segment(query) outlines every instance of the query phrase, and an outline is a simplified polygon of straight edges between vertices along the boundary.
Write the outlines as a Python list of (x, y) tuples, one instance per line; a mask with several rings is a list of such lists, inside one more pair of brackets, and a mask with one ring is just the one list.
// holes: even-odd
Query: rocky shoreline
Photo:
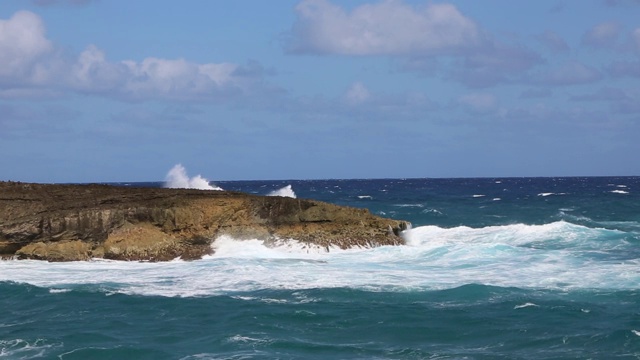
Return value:
[(165, 261), (180, 258), (187, 260), (198, 259), (213, 252), (211, 244), (220, 236), (228, 235), (238, 239), (259, 239), (272, 242), (288, 239), (295, 239), (312, 246), (348, 248), (358, 246), (402, 245), (404, 241), (398, 234), (408, 226), (406, 222), (373, 216), (368, 210), (340, 206), (313, 200), (260, 196), (235, 192), (183, 189), (118, 187), (106, 185), (57, 185), (11, 182), (0, 182), (0, 257), (54, 261), (76, 261), (100, 258), (120, 260)]

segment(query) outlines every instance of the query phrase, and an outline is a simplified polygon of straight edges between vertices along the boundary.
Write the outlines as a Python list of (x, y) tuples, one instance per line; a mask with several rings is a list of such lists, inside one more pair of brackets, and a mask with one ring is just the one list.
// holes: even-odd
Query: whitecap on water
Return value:
[(621, 194), (629, 194), (629, 192), (628, 191), (620, 190), (614, 190), (610, 191), (610, 193)]
[(71, 291), (71, 289), (64, 289), (52, 288), (48, 290), (50, 291), (49, 292), (53, 294), (60, 293), (66, 293)]
[(421, 213), (426, 214), (439, 215), (443, 215), (443, 213), (437, 209), (429, 208), (421, 211)]
[(52, 348), (57, 348), (63, 345), (59, 343), (51, 343), (46, 340), (40, 339), (33, 341), (29, 341), (22, 339), (16, 339), (12, 340), (0, 340), (0, 357), (4, 357), (16, 359), (22, 359), (43, 358), (48, 350)]
[(253, 343), (251, 344), (266, 343), (270, 341), (267, 339), (262, 339), (238, 334), (228, 338), (227, 341), (233, 343)]
[(545, 193), (540, 193), (536, 195), (538, 196), (545, 197), (553, 195), (566, 195), (566, 193), (559, 193), (547, 192)]
[[(104, 261), (54, 263), (26, 260), (0, 261), (0, 281), (14, 281), (54, 289), (165, 296), (207, 296), (227, 294), (237, 295), (243, 292), (264, 289), (354, 288), (369, 291), (403, 291), (448, 289), (470, 284), (537, 289), (638, 289), (640, 259), (608, 261), (605, 255), (609, 248), (619, 250), (631, 244), (623, 242), (626, 232), (592, 228), (559, 221), (542, 225), (520, 224), (479, 228), (462, 227), (448, 228), (421, 226), (402, 232), (408, 245), (350, 249), (326, 248), (292, 240), (269, 242), (221, 237), (214, 242), (215, 253), (200, 260), (151, 263)], [(604, 258), (591, 256), (595, 251)]]
[(533, 303), (528, 302), (520, 305), (516, 305), (514, 308), (515, 309), (519, 309), (531, 307), (538, 307), (540, 306)]

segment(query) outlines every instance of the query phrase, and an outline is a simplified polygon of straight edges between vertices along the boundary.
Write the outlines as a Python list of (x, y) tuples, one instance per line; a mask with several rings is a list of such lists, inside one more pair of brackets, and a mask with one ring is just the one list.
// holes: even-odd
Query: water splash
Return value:
[(215, 186), (210, 185), (208, 180), (200, 175), (190, 178), (187, 174), (186, 169), (181, 164), (177, 164), (166, 175), (164, 187), (169, 188), (182, 188), (206, 190), (223, 190), (222, 188)]
[(267, 196), (279, 196), (283, 197), (298, 198), (293, 190), (291, 185), (288, 185), (284, 187), (273, 191), (267, 194)]
[[(559, 222), (540, 225), (519, 224), (479, 228), (460, 227), (447, 229), (434, 226), (418, 227), (405, 232), (408, 244), (404, 246), (383, 246), (374, 248), (326, 249), (303, 242), (287, 239), (275, 243), (258, 240), (239, 240), (223, 236), (213, 242), (215, 253), (200, 260), (188, 262), (180, 260), (156, 263), (121, 262), (108, 260), (97, 260), (85, 262), (51, 263), (33, 260), (13, 260), (0, 262), (0, 281), (12, 281), (50, 288), (57, 294), (68, 290), (96, 289), (110, 293), (169, 296), (207, 296), (270, 289), (351, 288), (372, 291), (402, 291), (451, 289), (470, 284), (531, 289), (569, 290), (584, 289), (628, 290), (637, 288), (640, 277), (637, 271), (640, 261), (633, 243), (627, 241), (632, 234)], [(528, 305), (524, 302), (513, 305)]]

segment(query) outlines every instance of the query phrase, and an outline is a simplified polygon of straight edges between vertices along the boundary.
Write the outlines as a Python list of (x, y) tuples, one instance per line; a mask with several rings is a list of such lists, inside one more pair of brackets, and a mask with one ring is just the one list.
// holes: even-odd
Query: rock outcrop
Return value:
[(104, 185), (54, 185), (8, 182), (0, 182), (0, 256), (4, 258), (35, 259), (54, 261), (72, 261), (99, 258), (126, 260), (164, 261), (180, 257), (184, 259), (196, 259), (212, 252), (212, 242), (221, 235), (229, 235), (239, 239), (259, 238), (269, 242), (291, 239), (328, 248), (333, 245), (342, 248), (358, 246), (398, 245), (404, 242), (398, 234), (407, 226), (405, 222), (373, 216), (367, 209), (349, 208), (312, 200), (259, 196), (233, 192), (209, 191), (204, 190), (120, 187)]

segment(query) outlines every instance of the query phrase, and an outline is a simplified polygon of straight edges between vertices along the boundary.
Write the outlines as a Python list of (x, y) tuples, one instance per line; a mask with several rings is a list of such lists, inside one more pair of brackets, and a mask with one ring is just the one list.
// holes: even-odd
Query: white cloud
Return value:
[(602, 48), (613, 47), (616, 43), (620, 33), (620, 25), (614, 22), (604, 22), (595, 26), (584, 34), (582, 39), (582, 43), (593, 47)]
[(344, 98), (347, 103), (351, 105), (358, 105), (363, 103), (370, 99), (371, 95), (368, 89), (360, 82), (357, 82), (352, 84), (346, 93), (345, 92)]
[[(296, 7), (297, 19), (289, 33), (288, 51), (297, 54), (327, 54), (353, 56), (389, 56), (401, 58), (399, 70), (419, 73), (429, 76), (435, 76), (437, 72), (445, 72), (447, 77), (471, 87), (481, 88), (516, 80), (522, 77), (524, 72), (543, 62), (540, 55), (518, 44), (506, 44), (494, 39), (474, 21), (463, 14), (452, 4), (429, 2), (422, 6), (411, 6), (400, 0), (383, 0), (377, 3), (360, 5), (350, 10), (327, 0), (304, 0)], [(557, 48), (562, 47), (562, 39), (556, 36), (551, 40)], [(437, 62), (439, 56), (443, 61)]]
[(470, 19), (461, 14), (455, 6), (448, 4), (439, 4), (431, 3), (423, 7), (415, 8), (406, 4), (400, 0), (387, 0), (374, 4), (365, 4), (357, 7), (350, 12), (325, 0), (304, 0), (296, 7), (297, 19), (290, 34), (292, 38), (288, 50), (295, 53), (337, 54), (344, 55), (392, 55), (447, 54), (478, 45), (482, 42), (482, 35), (478, 26)]
[(0, 97), (35, 96), (48, 93), (52, 90), (97, 94), (129, 101), (156, 99), (184, 101), (208, 101), (235, 96), (242, 96), (265, 88), (262, 79), (265, 73), (259, 64), (252, 62), (246, 67), (231, 63), (195, 63), (182, 59), (166, 59), (151, 57), (138, 61), (127, 60), (114, 62), (107, 59), (105, 52), (94, 45), (90, 45), (75, 59), (71, 56), (62, 57), (45, 35), (45, 28), (43, 22), (36, 14), (26, 11), (20, 11), (8, 20), (0, 20)]
[(94, 93), (107, 93), (115, 96), (132, 100), (140, 100), (156, 98), (179, 100), (195, 100), (218, 95), (225, 92), (241, 91), (246, 81), (245, 76), (237, 77), (233, 74), (240, 66), (230, 63), (213, 64), (215, 63), (201, 64), (189, 62), (183, 59), (170, 60), (150, 57), (138, 62), (129, 60), (118, 62), (109, 62), (106, 58), (104, 52), (92, 45), (80, 54), (77, 61), (72, 67), (70, 85), (79, 91)]
[(122, 91), (135, 98), (157, 97), (161, 98), (184, 99), (205, 97), (209, 95), (218, 95), (227, 91), (240, 90), (241, 84), (234, 78), (233, 73), (238, 65), (229, 63), (215, 64), (198, 64), (189, 62), (183, 59), (172, 60), (153, 58), (146, 58), (141, 62), (127, 61), (123, 62), (127, 69), (128, 77)]
[(71, 72), (71, 77), (69, 80), (69, 84), (79, 90), (90, 92), (100, 92), (114, 89), (123, 84), (126, 73), (126, 69), (122, 65), (110, 63), (106, 60), (105, 53), (94, 45), (90, 45), (80, 54), (75, 64), (72, 65)]
[(19, 11), (7, 20), (0, 19), (0, 80), (5, 79), (13, 80), (17, 78), (25, 79), (28, 83), (42, 81), (43, 73), (43, 67), (37, 63), (46, 55), (52, 53), (53, 47), (50, 41), (46, 39), (44, 25), (38, 16), (28, 11)]
[[(103, 51), (92, 45), (82, 52), (77, 61), (72, 67), (70, 84), (78, 91), (93, 93), (97, 92), (129, 100), (163, 99), (174, 100), (205, 100), (227, 95), (241, 93), (251, 87), (253, 78), (244, 74), (236, 76), (235, 71), (239, 69), (239, 65), (231, 63), (214, 63), (198, 64), (182, 59), (165, 59), (150, 57), (138, 62), (130, 60), (118, 62), (111, 62), (107, 60)], [(258, 72), (257, 77), (263, 76)]]

